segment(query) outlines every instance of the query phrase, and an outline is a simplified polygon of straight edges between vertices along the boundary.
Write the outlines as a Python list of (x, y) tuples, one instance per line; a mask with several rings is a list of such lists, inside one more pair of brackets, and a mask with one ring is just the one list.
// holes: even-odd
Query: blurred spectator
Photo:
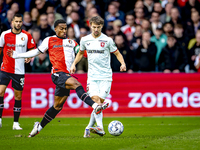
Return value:
[(185, 5), (186, 6), (182, 7), (181, 12), (181, 16), (185, 16), (183, 17), (184, 21), (186, 21), (190, 20), (191, 15), (191, 11), (193, 7), (194, 8), (199, 12), (200, 12), (200, 4), (198, 0), (188, 0)]
[(47, 6), (46, 14), (47, 12), (47, 14), (50, 13), (54, 13), (55, 19), (55, 21), (59, 19), (64, 19), (61, 14), (60, 14), (55, 11), (55, 7), (52, 5), (51, 5)]
[(160, 71), (160, 69), (158, 67), (158, 61), (162, 50), (167, 44), (167, 37), (163, 32), (162, 27), (157, 27), (155, 31), (155, 35), (151, 37), (151, 42), (154, 42), (157, 48), (156, 59), (155, 57), (156, 67), (156, 71)]
[(0, 20), (0, 35), (3, 31), (7, 30), (7, 26), (6, 25), (2, 23), (1, 18)]
[(33, 24), (35, 25), (39, 25), (39, 12), (37, 8), (33, 8), (31, 11), (31, 19)]
[(47, 19), (48, 25), (50, 25), (51, 28), (54, 32), (54, 22), (56, 21), (55, 18), (55, 13), (51, 12), (47, 14)]
[[(81, 74), (82, 73), (86, 73), (88, 69), (87, 53), (85, 50), (85, 53), (79, 62), (76, 67), (77, 72), (75, 73)], [(88, 35), (88, 31), (87, 28), (83, 27), (80, 28), (80, 33), (79, 42), (80, 40), (81, 38), (87, 35)], [(81, 43), (77, 43), (79, 44)]]
[(160, 16), (158, 12), (152, 12), (151, 17), (151, 26), (153, 34), (155, 35), (156, 28), (158, 27), (162, 27), (162, 22), (161, 24), (159, 17), (160, 19)]
[(148, 10), (148, 12), (147, 16), (150, 16), (153, 10), (154, 6), (154, 1), (152, 0), (144, 0), (144, 4), (147, 8)]
[(58, 5), (55, 9), (57, 13), (61, 14), (63, 18), (66, 18), (67, 16), (66, 12), (66, 8), (69, 4), (69, 0), (60, 0), (60, 4), (58, 4)]
[(71, 7), (72, 5), (72, 10), (78, 13), (79, 15), (79, 17), (82, 21), (85, 17), (84, 12), (84, 8), (79, 6), (77, 2), (75, 1), (71, 1), (73, 2), (70, 2)]
[(189, 37), (185, 35), (184, 29), (182, 25), (183, 24), (176, 24), (174, 28), (174, 34), (179, 45), (186, 51), (187, 51), (187, 49), (189, 41)]
[(10, 9), (7, 11), (7, 17), (3, 22), (3, 24), (5, 24), (7, 28), (7, 29), (11, 29), (11, 22), (14, 15), (14, 11)]
[(140, 24), (141, 25), (144, 18), (144, 10), (142, 8), (138, 8), (137, 10), (136, 8), (135, 16), (135, 20), (136, 24)]
[[(115, 35), (114, 40), (115, 43), (119, 51), (122, 55), (125, 61), (127, 69), (129, 68), (130, 64), (130, 50), (128, 45), (126, 44), (122, 35)], [(121, 66), (120, 62), (119, 62), (114, 54), (111, 54), (111, 67), (113, 72), (120, 72), (120, 66)]]
[(152, 13), (154, 11), (159, 13), (159, 15), (162, 15), (164, 12), (165, 14), (165, 12), (160, 2), (155, 2), (154, 5)]
[(136, 13), (134, 12), (138, 11), (136, 10), (140, 8), (143, 9), (144, 13), (144, 16), (147, 17), (148, 15), (148, 10), (146, 6), (144, 5), (143, 0), (137, 0), (134, 6), (134, 9), (130, 10), (129, 13), (132, 13), (135, 17)]
[(76, 39), (74, 30), (70, 25), (67, 30), (67, 37), (70, 39), (74, 40), (78, 43), (80, 43), (79, 38), (77, 38)]
[(139, 72), (150, 72), (155, 71), (155, 60), (157, 51), (157, 47), (156, 47), (155, 43), (154, 43), (150, 41), (151, 35), (148, 31), (144, 32), (143, 31), (142, 37), (142, 41), (140, 46), (136, 49), (136, 55), (135, 53), (136, 61), (137, 66), (136, 67)]
[(160, 14), (160, 20), (162, 23), (163, 24), (170, 21), (171, 19), (171, 17), (170, 12), (173, 7), (173, 3), (167, 3), (165, 6), (165, 14), (164, 12), (161, 16)]
[(200, 53), (196, 58), (194, 63), (195, 69), (196, 67), (197, 72), (200, 72)]
[(27, 31), (32, 28), (36, 27), (37, 26), (33, 24), (31, 19), (31, 15), (30, 12), (24, 12), (23, 17), (23, 21), (22, 30), (23, 28), (26, 32)]
[(141, 46), (142, 34), (143, 33), (142, 26), (140, 25), (136, 25), (135, 30), (135, 34), (134, 32), (133, 37), (130, 43), (130, 48), (133, 52), (134, 51), (139, 47), (140, 44)]
[(188, 55), (190, 68), (190, 72), (196, 72), (196, 67), (195, 69), (194, 63), (196, 58), (200, 53), (200, 30), (198, 30), (196, 34), (196, 38), (195, 36), (196, 41), (192, 47), (192, 48), (188, 50)]
[(186, 31), (188, 36), (190, 37), (188, 38), (195, 38), (195, 35), (197, 31), (200, 26), (200, 19), (199, 12), (197, 11), (195, 11), (191, 13), (191, 22), (187, 22), (187, 27)]
[(40, 20), (40, 24), (39, 29), (41, 33), (41, 35), (40, 39), (43, 40), (48, 36), (56, 35), (55, 34), (55, 33), (51, 28), (49, 24), (48, 26), (47, 18), (47, 14), (41, 14), (40, 17), (39, 22)]
[(72, 23), (68, 25), (70, 26), (74, 29), (76, 38), (79, 38), (80, 34), (80, 29), (79, 31), (80, 27), (83, 27), (84, 25), (84, 24), (80, 18), (79, 19), (79, 14), (77, 12), (73, 11), (72, 11), (70, 15), (71, 19), (72, 19)]
[(90, 26), (89, 20), (94, 16), (95, 16), (99, 15), (97, 10), (95, 6), (94, 8), (94, 5), (92, 3), (88, 3), (88, 4), (85, 11), (85, 24), (87, 27), (91, 27)]
[(126, 20), (126, 25), (125, 25), (121, 27), (121, 31), (126, 35), (129, 40), (130, 38), (129, 37), (133, 35), (135, 31), (135, 18), (133, 14), (129, 13), (126, 14), (125, 22)]
[(32, 36), (35, 42), (37, 47), (41, 45), (40, 44), (42, 43), (42, 40), (40, 38), (40, 30), (37, 28), (36, 28), (32, 30)]
[(164, 32), (167, 36), (173, 34), (173, 26), (170, 22), (166, 22), (163, 26), (163, 30)]
[(109, 4), (108, 9), (109, 10), (105, 12), (105, 28), (107, 26), (109, 21), (113, 21), (117, 19), (121, 20), (122, 21), (122, 25), (126, 24), (125, 23), (125, 21), (124, 18), (125, 20), (125, 16), (124, 12), (117, 10), (119, 9), (115, 6), (117, 5), (111, 4)]
[(187, 59), (187, 55), (185, 51), (177, 43), (176, 39), (173, 35), (169, 35), (167, 41), (167, 43), (166, 47), (164, 47), (160, 55), (159, 62), (161, 70), (165, 73), (174, 73), (185, 72), (185, 66), (186, 66), (188, 62)]
[(0, 17), (1, 21), (5, 20), (6, 18), (7, 11), (9, 10), (9, 5), (7, 5), (4, 1), (6, 0), (0, 0)]
[(32, 72), (51, 72), (51, 68), (52, 66), (50, 62), (48, 54), (45, 52), (39, 55), (34, 58), (32, 68)]
[[(122, 26), (122, 24), (121, 20), (118, 19), (114, 21), (113, 24), (113, 31), (114, 35), (122, 35), (124, 40), (126, 43), (127, 45), (128, 43), (127, 38), (125, 34), (120, 30)], [(132, 34), (130, 35), (131, 37), (130, 41), (132, 38)]]
[(181, 18), (180, 15), (179, 11), (177, 7), (172, 7), (174, 8), (171, 8), (170, 12), (170, 16), (171, 18), (170, 23), (174, 26), (177, 24), (182, 24), (184, 27), (184, 23)]
[(105, 32), (106, 35), (111, 38), (114, 39), (114, 35), (113, 26), (107, 26)]
[(19, 13), (19, 4), (15, 2), (15, 3), (12, 4), (10, 9), (13, 10), (14, 14)]
[[(96, 8), (98, 14), (101, 14), (101, 12), (100, 8), (98, 4), (97, 5), (95, 0), (82, 0), (80, 3), (80, 7), (81, 5), (83, 12), (85, 10), (87, 13), (90, 9), (91, 8)], [(85, 17), (87, 17), (86, 15)]]
[(71, 5), (68, 5), (66, 8), (66, 19), (65, 19), (67, 23), (68, 24), (72, 23), (72, 19), (71, 19), (70, 15), (73, 10)]
[(31, 9), (35, 7), (38, 9), (39, 13), (40, 14), (42, 14), (46, 13), (47, 7), (49, 4), (49, 2), (45, 0), (34, 0), (36, 1), (32, 0), (31, 3)]
[(142, 25), (142, 28), (143, 32), (147, 31), (151, 33), (152, 36), (153, 34), (151, 30), (151, 25), (149, 20), (147, 19), (143, 19), (142, 23), (141, 27)]

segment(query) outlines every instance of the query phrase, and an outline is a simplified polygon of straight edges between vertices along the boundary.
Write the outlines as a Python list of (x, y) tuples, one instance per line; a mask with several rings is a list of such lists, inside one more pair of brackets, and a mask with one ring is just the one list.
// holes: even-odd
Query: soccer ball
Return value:
[(124, 127), (122, 123), (120, 121), (114, 120), (115, 121), (110, 122), (108, 126), (108, 130), (111, 135), (118, 136), (122, 134), (123, 133)]

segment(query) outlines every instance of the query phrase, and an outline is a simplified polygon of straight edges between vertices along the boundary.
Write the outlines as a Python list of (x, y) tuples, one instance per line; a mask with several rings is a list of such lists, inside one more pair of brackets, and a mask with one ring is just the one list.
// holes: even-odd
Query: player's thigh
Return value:
[(99, 83), (100, 88), (100, 92), (99, 97), (102, 99), (104, 99), (109, 95), (111, 88), (112, 81), (106, 80), (101, 80)]
[(3, 96), (5, 93), (5, 91), (11, 79), (9, 73), (1, 71), (0, 72), (0, 96)]
[(99, 90), (100, 92), (98, 82), (97, 80), (91, 80), (89, 81), (88, 79), (87, 84), (87, 93), (88, 93), (90, 97), (99, 96)]
[(57, 111), (58, 110), (62, 109), (63, 106), (68, 97), (69, 96), (55, 96), (54, 99), (54, 107)]

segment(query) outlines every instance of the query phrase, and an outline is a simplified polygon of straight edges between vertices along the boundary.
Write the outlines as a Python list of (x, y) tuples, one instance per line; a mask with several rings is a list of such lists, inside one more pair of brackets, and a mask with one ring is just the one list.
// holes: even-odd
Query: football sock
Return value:
[(2, 118), (2, 115), (4, 106), (3, 97), (0, 97), (0, 118)]
[(53, 106), (47, 110), (40, 124), (43, 129), (46, 125), (47, 124), (52, 120), (56, 117), (55, 116), (61, 111), (56, 110)]
[(79, 98), (83, 101), (90, 106), (91, 106), (95, 103), (90, 97), (84, 90), (82, 86), (80, 86), (76, 88), (76, 92)]
[(18, 122), (21, 110), (21, 100), (15, 100), (14, 109), (13, 107), (14, 117), (14, 122)]
[(96, 121), (95, 120), (94, 113), (95, 115), (94, 109), (91, 114), (90, 120), (88, 126), (85, 128), (88, 129), (91, 127), (93, 127)]
[(103, 129), (103, 113), (102, 112), (99, 114), (94, 113), (94, 115), (97, 125), (98, 126)]

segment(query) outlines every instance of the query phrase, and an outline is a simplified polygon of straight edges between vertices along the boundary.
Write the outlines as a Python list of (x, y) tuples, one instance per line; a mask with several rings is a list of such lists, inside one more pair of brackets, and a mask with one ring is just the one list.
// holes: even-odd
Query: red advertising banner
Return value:
[[(104, 116), (157, 116), (190, 115), (200, 115), (200, 74), (196, 73), (188, 74), (183, 73), (177, 74), (149, 73), (136, 73), (132, 74), (122, 73), (114, 73), (112, 86), (110, 94), (106, 100), (109, 101), (110, 105), (104, 112)], [(22, 106), (21, 117), (42, 117), (48, 108), (52, 106), (54, 101), (54, 92), (55, 86), (51, 80), (51, 74), (25, 74), (25, 84), (23, 93), (22, 98)], [(73, 117), (90, 116), (92, 109), (91, 107), (81, 101), (76, 94), (74, 90), (72, 90), (69, 97), (64, 105), (63, 109), (58, 115), (58, 117)], [(14, 96), (14, 92), (10, 83), (4, 97), (4, 106), (3, 117), (8, 116), (13, 116)], [(78, 74), (74, 76), (76, 76), (78, 80), (83, 86), (86, 89), (87, 74)]]

